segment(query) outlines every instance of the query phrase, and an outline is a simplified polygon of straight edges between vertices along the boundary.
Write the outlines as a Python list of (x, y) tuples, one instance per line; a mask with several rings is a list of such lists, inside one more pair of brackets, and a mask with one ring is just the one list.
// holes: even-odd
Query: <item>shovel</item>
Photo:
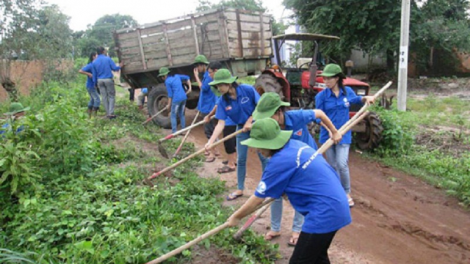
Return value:
[[(176, 151), (173, 155), (172, 157), (176, 157), (177, 153), (178, 154), (187, 138), (189, 136), (191, 129), (189, 129), (186, 133), (183, 139), (178, 147)], [(198, 117), (200, 112), (198, 111), (196, 115), (191, 124), (192, 127), (195, 123)]]
[(162, 109), (154, 115), (150, 117), (141, 124), (144, 125), (151, 121), (152, 120), (157, 116), (166, 110), (166, 108), (164, 108)]
[[(155, 173), (149, 177), (145, 179), (144, 180), (145, 183), (153, 187), (153, 185), (151, 182), (151, 180), (168, 171), (173, 169), (174, 168), (191, 159), (198, 155), (202, 154), (207, 149), (203, 148), (196, 152), (175, 163), (172, 165), (160, 171)], [(211, 148), (216, 146), (230, 139), (243, 132), (243, 130), (241, 129), (237, 131), (210, 145)]]
[[(160, 154), (164, 157), (168, 159), (169, 157), (169, 156), (166, 150), (161, 143), (164, 141), (168, 140), (191, 129), (200, 125), (204, 124), (204, 120), (202, 120), (202, 121), (180, 130), (174, 133), (170, 134), (163, 138), (159, 139), (158, 143), (157, 143)], [(211, 119), (212, 120), (215, 116), (212, 116)]]

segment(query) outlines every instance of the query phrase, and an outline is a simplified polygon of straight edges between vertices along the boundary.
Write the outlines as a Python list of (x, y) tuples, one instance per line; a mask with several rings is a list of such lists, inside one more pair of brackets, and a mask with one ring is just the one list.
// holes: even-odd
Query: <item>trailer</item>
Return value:
[[(193, 62), (195, 57), (201, 54), (206, 56), (209, 61), (219, 61), (235, 75), (240, 77), (260, 74), (269, 64), (272, 52), (271, 42), (272, 32), (272, 16), (267, 14), (237, 9), (219, 9), (184, 16), (148, 24), (141, 25), (135, 28), (126, 28), (115, 31), (114, 36), (118, 58), (124, 65), (121, 71), (121, 77), (134, 89), (145, 87), (150, 88), (147, 105), (150, 116), (166, 107), (168, 98), (164, 81), (158, 77), (158, 72), (161, 67), (169, 67), (172, 73), (189, 75), (193, 81)], [(192, 109), (196, 108), (199, 97), (200, 88), (195, 86), (188, 96), (186, 107)], [(165, 112), (153, 120), (158, 125), (166, 128), (170, 127), (169, 113)]]

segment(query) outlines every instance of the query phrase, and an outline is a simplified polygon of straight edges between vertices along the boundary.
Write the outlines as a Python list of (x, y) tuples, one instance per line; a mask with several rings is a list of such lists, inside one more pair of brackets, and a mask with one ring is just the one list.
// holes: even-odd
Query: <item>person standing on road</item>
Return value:
[[(227, 159), (222, 162), (223, 166), (217, 169), (217, 172), (221, 174), (236, 171), (236, 162), (237, 158), (236, 151), (236, 138), (230, 138), (224, 142), (224, 148), (227, 155)], [(218, 91), (216, 87), (210, 85), (210, 89), (211, 89), (215, 96), (215, 105), (209, 114), (204, 117), (204, 122), (206, 123), (210, 122), (210, 118), (215, 115), (217, 108), (217, 103), (220, 98), (222, 94)], [(225, 137), (235, 132), (236, 132), (236, 125), (228, 116), (225, 120), (225, 125), (223, 131), (223, 136)], [(211, 78), (213, 79), (216, 72), (222, 68), (222, 64), (219, 62), (211, 62), (208, 67), (208, 71)]]
[[(353, 90), (349, 86), (344, 86), (343, 81), (345, 77), (340, 66), (336, 64), (327, 64), (320, 76), (322, 76), (327, 89), (325, 89), (316, 95), (315, 102), (316, 108), (325, 112), (337, 128), (342, 127), (349, 119), (349, 112), (350, 104), (374, 103), (374, 97), (370, 96), (357, 96)], [(350, 176), (348, 162), (349, 150), (352, 138), (351, 131), (348, 131), (343, 137), (340, 143), (332, 146), (325, 153), (328, 161), (340, 176), (341, 182), (348, 199), (349, 207), (354, 207), (354, 201), (350, 194)], [(329, 133), (325, 128), (321, 127), (319, 140), (321, 144), (325, 143), (329, 137)]]
[[(286, 107), (291, 105), (287, 102), (283, 102), (277, 93), (267, 92), (262, 95), (253, 113), (253, 119), (257, 122), (262, 119), (271, 118), (277, 121), (282, 130), (293, 130), (291, 138), (301, 141), (308, 145), (315, 150), (317, 150), (317, 146), (314, 140), (310, 134), (307, 125), (312, 122), (316, 122), (316, 119), (320, 119), (325, 126), (331, 131), (333, 141), (338, 142), (341, 140), (341, 135), (329, 119), (322, 110), (292, 110), (286, 111)], [(265, 239), (270, 240), (281, 235), (280, 231), (282, 218), (283, 206), (283, 199), (279, 198), (274, 201), (271, 206), (271, 230), (265, 234)], [(292, 229), (292, 235), (287, 245), (295, 246), (299, 237), (304, 218), (298, 211), (295, 211)]]
[[(209, 83), (213, 80), (208, 71), (209, 60), (203, 55), (197, 55), (194, 61), (194, 67), (193, 71), (197, 83), (200, 88), (200, 92), (198, 104), (197, 108), (202, 115), (203, 118), (208, 115), (214, 107), (216, 102), (216, 97), (210, 88)], [(208, 140), (210, 138), (214, 130), (216, 123), (215, 119), (208, 122), (204, 123), (204, 132)], [(216, 156), (220, 155), (216, 148), (213, 149), (205, 153), (206, 157), (205, 162), (212, 162), (216, 160)], [(203, 78), (201, 82), (199, 74), (203, 72)]]
[[(218, 122), (211, 137), (205, 147), (208, 150), (225, 128), (225, 122), (228, 116), (237, 126), (237, 131), (241, 129), (244, 131), (236, 136), (237, 148), (237, 177), (238, 189), (227, 196), (225, 200), (233, 200), (243, 196), (245, 178), (246, 174), (247, 147), (240, 143), (249, 137), (252, 124), (252, 114), (260, 97), (256, 90), (250, 85), (236, 83), (237, 77), (233, 77), (228, 69), (220, 69), (215, 73), (213, 82), (208, 85), (215, 85), (222, 95), (217, 104), (216, 117)], [(266, 159), (258, 153), (263, 169), (266, 163)]]
[[(172, 133), (175, 133), (177, 130), (177, 116), (180, 120), (181, 129), (185, 128), (185, 108), (187, 96), (192, 90), (190, 79), (190, 77), (186, 75), (182, 75), (178, 74), (170, 75), (170, 71), (168, 67), (163, 67), (159, 69), (159, 74), (158, 76), (163, 78), (167, 90), (168, 96), (168, 102), (167, 109), (170, 113), (171, 121)], [(186, 93), (182, 83), (185, 81), (188, 86), (188, 91), (187, 89)]]
[(86, 75), (87, 75), (86, 89), (90, 97), (90, 100), (88, 104), (88, 113), (90, 119), (94, 114), (96, 116), (98, 109), (99, 111), (100, 101), (100, 97), (97, 91), (97, 85), (93, 80), (93, 74), (92, 76), (93, 68), (92, 63), (97, 57), (98, 56), (96, 52), (92, 52), (90, 55), (89, 59), (88, 64), (79, 70), (79, 73)]
[(297, 243), (290, 259), (290, 264), (304, 263), (315, 264), (329, 264), (328, 249), (334, 237), (338, 230), (351, 223), (351, 217), (347, 199), (335, 170), (326, 161), (322, 155), (315, 155), (315, 150), (308, 145), (300, 141), (292, 139), (293, 130), (281, 130), (276, 119), (266, 118), (254, 122), (249, 139), (243, 141), (242, 144), (256, 149), (264, 156), (270, 158), (254, 194), (234, 213), (227, 220), (228, 226), (237, 226), (242, 218), (246, 216), (258, 206), (268, 197), (279, 198), (285, 193), (295, 210), (306, 217)]
[(107, 50), (103, 47), (98, 47), (97, 49), (98, 57), (92, 62), (93, 70), (92, 74), (93, 76), (93, 81), (98, 85), (107, 117), (111, 119), (117, 118), (114, 113), (115, 101), (115, 89), (112, 71), (119, 71), (123, 65), (122, 61), (118, 67), (112, 59), (107, 56)]

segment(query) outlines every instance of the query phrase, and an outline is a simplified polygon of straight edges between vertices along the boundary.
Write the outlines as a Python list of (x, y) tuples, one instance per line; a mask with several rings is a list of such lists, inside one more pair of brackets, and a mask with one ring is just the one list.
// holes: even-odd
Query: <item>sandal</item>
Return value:
[(231, 172), (236, 171), (236, 168), (232, 168), (226, 165), (222, 167), (217, 170), (218, 173), (220, 174), (227, 173)]
[(239, 194), (235, 192), (233, 192), (226, 196), (226, 200), (229, 201), (231, 201), (243, 196), (243, 194)]
[[(221, 162), (223, 163), (221, 164), (228, 165), (228, 160), (225, 160)], [(237, 164), (235, 161), (234, 165), (237, 166)]]
[[(301, 234), (297, 233), (294, 232), (291, 237), (287, 244), (289, 245), (287, 246), (290, 246), (295, 247), (298, 241), (300, 235)], [(295, 234), (297, 235), (294, 235)]]
[(205, 162), (206, 162), (210, 163), (215, 161), (216, 159), (216, 157), (206, 157)]
[(280, 232), (270, 231), (266, 233), (264, 237), (264, 238), (266, 241), (270, 241), (275, 238), (280, 236), (281, 234)]

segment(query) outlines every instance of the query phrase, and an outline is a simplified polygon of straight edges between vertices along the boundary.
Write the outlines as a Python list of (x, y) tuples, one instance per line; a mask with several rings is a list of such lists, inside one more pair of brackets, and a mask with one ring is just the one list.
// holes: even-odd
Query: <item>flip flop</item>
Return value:
[(236, 171), (236, 168), (232, 168), (226, 165), (222, 167), (217, 170), (218, 173), (220, 174), (227, 173), (231, 172)]
[(226, 200), (229, 201), (231, 201), (243, 196), (243, 194), (238, 194), (235, 192), (233, 192), (226, 196)]
[[(228, 160), (224, 160), (223, 162), (222, 160), (222, 164), (227, 165), (228, 164)], [(238, 163), (235, 163), (235, 167), (237, 164)]]
[(206, 157), (205, 162), (206, 162), (210, 163), (215, 161), (216, 159), (216, 157)]
[(267, 232), (264, 236), (264, 239), (267, 241), (271, 241), (273, 239), (277, 237), (279, 237), (282, 235), (279, 233), (274, 233), (276, 232), (272, 231), (274, 234), (270, 234), (271, 231)]
[(287, 244), (289, 245), (287, 246), (295, 247), (298, 241), (299, 237), (299, 236), (296, 237), (292, 236), (291, 237)]

